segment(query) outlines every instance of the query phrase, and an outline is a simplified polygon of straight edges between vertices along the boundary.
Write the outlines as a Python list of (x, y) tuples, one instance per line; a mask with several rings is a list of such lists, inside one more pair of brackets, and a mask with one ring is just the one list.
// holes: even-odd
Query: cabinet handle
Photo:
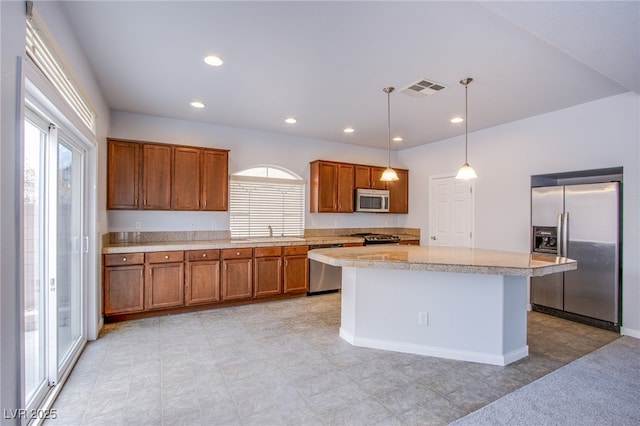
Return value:
[(204, 252), (202, 255), (203, 258), (206, 258), (207, 256), (206, 252), (205, 254)]
[(169, 256), (167, 255), (165, 255), (165, 259), (169, 259)]
[(123, 262), (126, 262), (127, 260), (126, 256), (125, 258), (124, 256), (122, 259)]
[(239, 256), (241, 253), (239, 252), (235, 253)]

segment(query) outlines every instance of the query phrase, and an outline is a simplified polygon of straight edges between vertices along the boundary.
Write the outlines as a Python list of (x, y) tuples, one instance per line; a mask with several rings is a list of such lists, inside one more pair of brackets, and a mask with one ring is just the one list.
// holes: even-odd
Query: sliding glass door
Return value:
[(47, 138), (47, 132), (41, 129), (31, 121), (26, 121), (25, 126), (24, 162), (23, 233), (24, 305), (25, 386), (27, 403), (36, 399), (40, 399), (47, 389), (48, 384), (46, 372), (47, 330), (47, 298), (46, 290), (47, 272), (45, 251), (46, 239), (45, 187), (46, 163), (45, 158)]
[(25, 399), (28, 409), (37, 408), (50, 390), (70, 365), (85, 339), (83, 324), (84, 267), (86, 246), (84, 189), (85, 165), (85, 152), (54, 125), (32, 111), (28, 111), (25, 122), (24, 157), (24, 249), (23, 253), (24, 273), (24, 331)]

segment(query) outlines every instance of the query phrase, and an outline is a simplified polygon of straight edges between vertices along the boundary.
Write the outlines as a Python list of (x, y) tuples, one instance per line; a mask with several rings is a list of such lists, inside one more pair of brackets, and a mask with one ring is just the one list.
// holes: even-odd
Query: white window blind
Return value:
[(35, 27), (43, 27), (42, 23), (34, 24), (35, 16), (27, 20), (26, 33), (26, 53), (65, 100), (86, 126), (95, 134), (96, 130), (96, 114), (85, 99), (80, 94), (74, 85), (73, 81), (65, 70), (60, 59), (53, 53), (53, 49), (49, 46), (50, 42), (43, 37), (41, 30)]
[(280, 236), (304, 236), (304, 213), (305, 185), (304, 180), (294, 178), (288, 179), (241, 175), (231, 175), (230, 182), (230, 229), (232, 238)]

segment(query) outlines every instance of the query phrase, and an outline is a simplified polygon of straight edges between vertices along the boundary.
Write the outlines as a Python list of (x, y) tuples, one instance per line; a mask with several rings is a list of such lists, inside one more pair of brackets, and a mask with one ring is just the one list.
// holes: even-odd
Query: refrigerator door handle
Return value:
[(557, 256), (561, 256), (560, 257), (564, 256), (563, 251), (562, 237), (563, 233), (562, 234), (563, 227), (562, 225), (563, 221), (563, 213), (558, 213), (557, 216), (557, 227), (556, 234), (558, 239), (558, 243)]
[(568, 226), (569, 214), (570, 213), (566, 212), (562, 214), (562, 220), (561, 243), (561, 257), (568, 257)]

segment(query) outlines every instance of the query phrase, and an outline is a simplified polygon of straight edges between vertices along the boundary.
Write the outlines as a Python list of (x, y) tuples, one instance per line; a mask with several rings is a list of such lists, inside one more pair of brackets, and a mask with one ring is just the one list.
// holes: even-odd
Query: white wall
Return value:
[[(113, 112), (109, 137), (146, 141), (229, 149), (229, 170), (231, 174), (258, 164), (273, 164), (289, 169), (307, 180), (306, 199), (306, 228), (383, 227), (397, 227), (400, 215), (380, 215), (364, 213), (350, 214), (308, 214), (310, 161), (318, 159), (376, 165), (385, 165), (387, 160), (387, 150), (376, 149), (317, 140), (305, 139), (282, 134), (219, 126), (187, 121), (167, 119), (128, 113)], [(140, 221), (141, 231), (176, 230), (192, 230), (192, 223), (197, 230), (229, 230), (229, 212), (108, 211), (109, 230), (115, 232), (135, 230), (135, 223)], [(392, 165), (402, 168), (402, 164), (397, 164), (392, 154)]]
[[(102, 266), (101, 257), (101, 235), (107, 232), (106, 198), (106, 139), (110, 118), (110, 111), (105, 102), (97, 82), (80, 46), (67, 21), (65, 13), (58, 2), (34, 2), (36, 11), (45, 23), (47, 29), (57, 46), (58, 53), (64, 61), (65, 67), (80, 90), (90, 104), (96, 114), (96, 134), (94, 140), (90, 141), (94, 146), (89, 155), (87, 167), (87, 199), (88, 217), (87, 232), (89, 236), (89, 253), (87, 263), (88, 276), (86, 298), (88, 305), (87, 337), (91, 340), (96, 339), (102, 322), (101, 289)], [(24, 28), (21, 35), (21, 43), (24, 44)]]
[[(623, 323), (624, 333), (640, 337), (640, 229), (638, 223), (640, 180), (640, 97), (632, 92), (596, 101), (469, 134), (469, 161), (479, 176), (475, 183), (475, 247), (529, 252), (530, 243), (530, 176), (538, 174), (575, 171), (622, 166), (624, 170), (623, 205)], [(401, 220), (402, 225), (420, 228), (424, 240), (429, 234), (428, 223), (429, 176), (455, 172), (464, 159), (464, 136), (400, 152), (398, 161), (405, 164), (411, 170), (410, 189), (410, 214)]]
[[(17, 162), (17, 141), (20, 135), (20, 130), (16, 124), (20, 122), (20, 114), (16, 106), (19, 91), (17, 83), (19, 78), (18, 59), (24, 52), (25, 32), (25, 15), (23, 2), (0, 2), (0, 162), (0, 408), (9, 410), (20, 408), (20, 343), (20, 330), (19, 265), (17, 252), (19, 236), (19, 231), (16, 225), (17, 211), (19, 207), (16, 188)], [(1, 424), (18, 424), (18, 420), (5, 419), (3, 415), (0, 419)]]

